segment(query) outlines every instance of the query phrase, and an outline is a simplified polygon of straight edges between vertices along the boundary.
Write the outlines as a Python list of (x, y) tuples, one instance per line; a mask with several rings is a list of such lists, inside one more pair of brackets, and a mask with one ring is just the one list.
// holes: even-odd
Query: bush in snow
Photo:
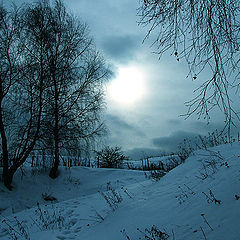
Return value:
[(32, 219), (35, 224), (43, 231), (44, 230), (59, 229), (61, 230), (64, 226), (65, 218), (61, 215), (60, 211), (53, 207), (52, 205), (52, 209), (48, 208), (42, 208), (39, 203), (37, 203), (37, 207), (35, 211), (35, 214), (36, 218), (34, 219)]
[(122, 168), (123, 164), (123, 161), (128, 159), (129, 158), (125, 156), (120, 147), (114, 147), (106, 146), (106, 147), (99, 151), (96, 151), (96, 157), (97, 167), (106, 168)]
[(161, 170), (151, 170), (150, 172), (149, 170), (149, 174), (145, 173), (146, 178), (151, 179), (155, 181), (158, 181), (167, 173)]
[[(170, 235), (165, 232), (160, 230), (154, 225), (149, 229), (147, 228), (143, 231), (139, 229), (136, 229), (143, 235), (144, 239), (149, 240), (165, 240), (169, 239)], [(127, 234), (125, 229), (124, 228), (121, 232), (125, 238), (125, 239), (130, 240), (131, 240), (130, 236)], [(139, 240), (144, 240), (141, 238), (139, 238)], [(174, 240), (174, 236), (173, 234), (173, 238)]]
[[(23, 239), (30, 240), (30, 239), (27, 226), (25, 222), (23, 221), (18, 220), (17, 216), (16, 218), (15, 216), (13, 220), (6, 219), (2, 220), (2, 222), (3, 226), (1, 227), (4, 233), (2, 236), (8, 235), (9, 238), (15, 240), (19, 239), (19, 238)], [(1, 237), (1, 234), (0, 236)]]
[(115, 211), (120, 203), (121, 203), (123, 199), (120, 193), (120, 192), (117, 191), (113, 189), (108, 190), (110, 191), (104, 192), (100, 192), (100, 193), (103, 197), (109, 206), (113, 211)]
[(57, 201), (57, 198), (48, 193), (44, 192), (46, 193), (42, 193), (42, 198), (46, 201), (51, 201), (49, 202)]
[(140, 229), (137, 230), (143, 234), (145, 239), (152, 240), (166, 240), (170, 237), (167, 233), (160, 230), (155, 226), (154, 225), (150, 228), (152, 229), (147, 229), (146, 227), (145, 231), (141, 231)]

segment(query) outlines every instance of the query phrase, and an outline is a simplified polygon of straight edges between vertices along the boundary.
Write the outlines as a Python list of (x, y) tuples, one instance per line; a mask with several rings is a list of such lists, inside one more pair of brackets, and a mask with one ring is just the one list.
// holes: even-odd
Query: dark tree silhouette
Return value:
[(103, 108), (103, 83), (110, 76), (110, 72), (106, 66), (103, 59), (96, 50), (86, 25), (67, 12), (61, 0), (57, 0), (51, 4), (48, 0), (37, 2), (31, 5), (24, 5), (20, 8), (7, 11), (1, 6), (0, 11), (0, 119), (1, 151), (3, 166), (3, 180), (6, 187), (11, 190), (13, 177), (18, 168), (25, 162), (31, 152), (37, 148), (51, 150), (54, 157), (53, 166), (50, 172), (52, 178), (57, 177), (60, 154), (62, 150), (79, 152), (79, 148), (85, 147), (84, 151), (91, 145), (95, 137), (101, 135), (104, 131), (104, 126), (101, 121), (100, 113)]
[(96, 156), (97, 166), (103, 168), (120, 168), (123, 166), (123, 162), (124, 160), (128, 160), (128, 158), (122, 151), (120, 147), (113, 147), (107, 146), (102, 149), (103, 150), (97, 151), (96, 152)]
[(11, 14), (7, 12), (7, 10), (0, 6), (0, 42), (1, 40), (0, 47), (0, 126), (2, 154), (3, 170), (3, 180), (5, 185), (10, 189), (10, 185), (11, 179), (8, 178), (9, 172), (9, 164), (8, 143), (6, 131), (6, 124), (4, 120), (5, 110), (7, 102), (7, 98), (10, 91), (15, 82), (18, 77), (18, 73), (16, 63), (19, 56), (17, 52), (14, 52), (14, 45), (17, 45), (16, 41), (20, 26), (18, 21), (17, 12)]
[(29, 26), (33, 25), (32, 29), (34, 34), (41, 29), (36, 30), (34, 21), (40, 22), (42, 18), (47, 19), (48, 27), (51, 31), (45, 35), (44, 42), (49, 44), (47, 51), (44, 57), (47, 63), (48, 81), (47, 88), (44, 95), (44, 99), (46, 103), (43, 110), (42, 141), (44, 148), (52, 151), (54, 158), (54, 163), (49, 175), (55, 179), (58, 175), (58, 168), (60, 161), (60, 152), (76, 151), (78, 146), (82, 146), (85, 141), (87, 146), (94, 138), (102, 133), (104, 129), (100, 117), (100, 113), (103, 108), (103, 83), (109, 76), (110, 72), (106, 67), (103, 59), (96, 50), (92, 39), (89, 35), (89, 31), (87, 25), (82, 23), (75, 17), (68, 13), (62, 1), (55, 1), (53, 5), (47, 1), (43, 2), (39, 2), (27, 11), (30, 13)]
[[(14, 174), (17, 170), (26, 160), (30, 153), (33, 149), (39, 137), (42, 116), (43, 102), (43, 95), (46, 78), (44, 62), (44, 54), (48, 46), (42, 41), (43, 37), (43, 32), (38, 32), (38, 42), (33, 38), (26, 27), (25, 12), (23, 9), (14, 9), (8, 12), (2, 8), (1, 23), (1, 54), (0, 58), (1, 64), (1, 89), (0, 96), (1, 100), (0, 119), (0, 125), (2, 144), (3, 172), (3, 180), (6, 187), (11, 190), (11, 185)], [(41, 25), (41, 27), (47, 29), (47, 25), (45, 22), (45, 26)], [(38, 25), (43, 24), (39, 22)]]

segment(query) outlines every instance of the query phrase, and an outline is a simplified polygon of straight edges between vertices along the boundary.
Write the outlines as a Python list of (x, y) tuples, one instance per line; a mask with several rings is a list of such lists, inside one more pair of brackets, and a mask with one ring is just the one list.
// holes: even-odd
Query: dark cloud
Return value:
[(125, 35), (127, 36), (122, 36), (118, 35), (120, 36), (109, 36), (104, 38), (101, 44), (104, 51), (109, 57), (117, 61), (122, 63), (126, 63), (130, 60), (134, 59), (136, 50), (138, 49), (141, 44), (141, 39), (139, 39), (135, 36)]
[(108, 128), (109, 132), (108, 136), (106, 138), (106, 144), (108, 145), (115, 146), (113, 145), (122, 147), (123, 150), (127, 150), (136, 146), (142, 145), (142, 140), (146, 138), (145, 133), (136, 125), (128, 122), (121, 118), (121, 117), (109, 114), (107, 114), (105, 120), (106, 124)]
[[(178, 148), (179, 144), (183, 143), (184, 139), (188, 139), (192, 144), (197, 143), (197, 144), (201, 144), (199, 136), (203, 136), (201, 137), (207, 136), (212, 133), (215, 132), (216, 137), (221, 135), (222, 129), (223, 131), (224, 129), (224, 123), (218, 122), (220, 123), (212, 123), (206, 124), (206, 122), (197, 121), (193, 121), (188, 124), (188, 130), (176, 131), (172, 133), (168, 136), (155, 138), (152, 139), (152, 142), (155, 147), (159, 147), (159, 149), (167, 151), (171, 151), (174, 152), (178, 150)], [(238, 136), (239, 130), (239, 124), (236, 125), (238, 126), (232, 126), (231, 131), (230, 133), (232, 137), (236, 138)], [(223, 132), (223, 136), (224, 135), (228, 134), (227, 129), (226, 128)]]
[[(189, 129), (191, 129), (190, 131), (198, 132), (202, 135), (208, 135), (208, 133), (211, 133), (217, 130), (217, 132), (220, 134), (223, 130), (223, 134), (225, 134), (228, 132), (228, 128), (224, 122), (225, 121), (217, 122), (211, 122), (208, 124), (205, 122), (199, 121), (195, 121), (190, 123), (189, 124)], [(232, 125), (230, 130), (230, 134), (234, 136), (236, 136), (238, 133), (240, 128), (240, 124), (237, 122), (235, 122), (235, 125)]]
[(182, 123), (182, 121), (178, 119), (171, 119), (167, 121), (169, 122), (168, 123), (175, 126), (177, 125), (181, 125)]
[(161, 137), (152, 139), (154, 146), (159, 147), (159, 149), (167, 151), (173, 152), (177, 151), (179, 144), (182, 143), (185, 138), (187, 138), (190, 140), (194, 141), (197, 136), (199, 135), (198, 133), (183, 131), (178, 131), (174, 132), (170, 135), (166, 137)]
[(126, 155), (130, 157), (130, 159), (134, 160), (138, 160), (151, 156), (160, 156), (166, 153), (158, 149), (150, 148), (146, 148), (142, 147), (144, 148), (134, 148), (130, 150), (126, 151)]
[(216, 129), (220, 130), (224, 128), (224, 126), (223, 122), (219, 123), (214, 123), (210, 122), (208, 125), (207, 122), (198, 121), (194, 121), (190, 123), (189, 122), (190, 127), (196, 130), (197, 131), (199, 131), (203, 133), (207, 133), (209, 131), (211, 132), (215, 130)]
[[(106, 114), (106, 120), (107, 124), (111, 129), (112, 127), (112, 131), (115, 131), (116, 134), (123, 133), (124, 131), (124, 134), (129, 133), (142, 137), (146, 136), (145, 135), (139, 128), (133, 125), (128, 123), (120, 118), (119, 116), (108, 114)], [(126, 139), (126, 134), (125, 137)]]

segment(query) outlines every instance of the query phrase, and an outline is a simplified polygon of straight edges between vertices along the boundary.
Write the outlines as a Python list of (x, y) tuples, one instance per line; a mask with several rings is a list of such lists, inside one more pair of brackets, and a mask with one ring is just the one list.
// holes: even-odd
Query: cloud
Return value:
[(199, 136), (199, 134), (194, 132), (180, 131), (175, 131), (177, 132), (173, 132), (173, 133), (166, 137), (161, 137), (152, 139), (152, 142), (154, 146), (159, 147), (160, 150), (163, 150), (173, 152), (177, 151), (179, 143), (180, 144), (185, 138), (189, 138), (187, 139), (194, 141), (197, 136)]
[(130, 150), (128, 150), (126, 151), (126, 155), (130, 157), (130, 159), (135, 160), (139, 160), (146, 157), (153, 156), (160, 156), (166, 152), (164, 152), (158, 149), (152, 148), (146, 148), (142, 147), (144, 148), (134, 148)]
[(116, 36), (109, 36), (105, 37), (102, 41), (101, 46), (105, 53), (111, 58), (121, 63), (126, 63), (131, 60), (135, 58), (135, 54), (138, 48), (141, 47), (141, 39), (138, 39), (137, 36), (132, 35), (118, 36), (114, 35)]
[[(117, 133), (123, 132), (123, 130), (126, 134), (126, 132), (130, 132), (135, 135), (139, 136), (144, 137), (145, 135), (138, 127), (128, 123), (120, 118), (121, 117), (115, 116), (117, 115), (106, 114), (106, 121), (110, 128), (114, 128), (112, 129)], [(126, 136), (125, 137), (126, 139)]]
[(182, 121), (178, 119), (171, 119), (169, 120), (168, 121), (169, 125), (173, 125), (174, 126), (183, 124), (182, 123)]
[[(189, 130), (192, 131), (200, 133), (202, 135), (208, 135), (208, 134), (216, 131), (216, 129), (219, 135), (223, 130), (223, 134), (227, 134), (228, 132), (228, 125), (225, 124), (224, 121), (212, 122), (211, 121), (208, 125), (206, 122), (198, 121), (192, 121), (194, 122), (190, 122), (188, 126), (189, 126)], [(236, 136), (237, 135), (239, 131), (240, 125), (238, 122), (235, 122), (235, 126), (233, 125), (231, 126), (230, 133), (232, 136)]]
[(109, 131), (109, 135), (106, 138), (106, 144), (108, 145), (115, 146), (113, 145), (122, 147), (123, 151), (134, 147), (142, 146), (142, 141), (145, 141), (146, 137), (145, 133), (136, 125), (130, 123), (122, 119), (121, 117), (110, 114), (106, 114), (105, 121)]
[(198, 131), (205, 134), (208, 132), (212, 132), (217, 129), (220, 131), (221, 130), (224, 128), (224, 123), (222, 122), (210, 122), (208, 125), (207, 122), (197, 121), (192, 121), (194, 122), (190, 122), (189, 125), (192, 129), (195, 129), (195, 131)]
[[(163, 136), (155, 138), (152, 139), (152, 142), (153, 146), (157, 147), (161, 150), (176, 152), (178, 149), (179, 144), (183, 143), (184, 139), (189, 139), (192, 143), (192, 144), (196, 143), (200, 144), (200, 139), (197, 137), (201, 136), (203, 137), (213, 133), (214, 132), (216, 136), (221, 134), (222, 130), (224, 130), (222, 134), (224, 136), (228, 134), (228, 128), (224, 128), (224, 122), (210, 122), (208, 125), (206, 122), (200, 121), (191, 121), (193, 122), (188, 122), (188, 125), (182, 123), (182, 125), (180, 125), (186, 129), (182, 130), (178, 130), (174, 131), (168, 136)], [(236, 125), (231, 127), (230, 135), (234, 138), (238, 136), (240, 125), (238, 122)], [(168, 124), (170, 125), (170, 123), (168, 120)], [(174, 120), (170, 122), (174, 123)], [(178, 124), (178, 121), (175, 123)]]

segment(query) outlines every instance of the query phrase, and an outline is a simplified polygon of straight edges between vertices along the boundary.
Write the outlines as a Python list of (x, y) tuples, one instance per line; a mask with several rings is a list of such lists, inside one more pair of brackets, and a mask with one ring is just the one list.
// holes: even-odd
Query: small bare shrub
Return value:
[[(138, 228), (137, 230), (141, 233), (145, 240), (165, 240), (169, 239), (170, 235), (165, 232), (160, 230), (154, 225), (149, 229), (147, 228), (143, 231)], [(127, 233), (125, 229), (124, 228), (121, 232), (125, 239), (127, 240), (131, 240), (130, 236)], [(143, 240), (143, 238), (139, 238), (139, 240)]]
[[(212, 151), (210, 150), (206, 150), (207, 152), (208, 153), (200, 156), (204, 156), (204, 158), (208, 158), (201, 161), (202, 167), (199, 171), (199, 175), (197, 176), (196, 177), (202, 180), (204, 180), (209, 177), (213, 177), (214, 174), (218, 172), (219, 167), (223, 166), (227, 166), (225, 167), (229, 168), (229, 166), (227, 162), (225, 162), (224, 161), (224, 159), (219, 152)], [(223, 165), (223, 161), (224, 163)]]
[(195, 195), (195, 193), (188, 185), (184, 184), (184, 187), (178, 186), (179, 191), (180, 191), (178, 195), (176, 197), (177, 201), (178, 199), (179, 204), (180, 204), (184, 203), (186, 199), (190, 198), (193, 195)]
[(40, 230), (47, 230), (58, 229), (62, 229), (64, 226), (65, 219), (64, 218), (57, 209), (52, 206), (52, 209), (45, 209), (41, 207), (39, 203), (37, 203), (37, 208), (35, 211), (36, 218), (34, 219), (32, 219), (37, 226), (38, 226)]
[(221, 204), (221, 200), (217, 200), (211, 189), (209, 189), (209, 194), (207, 194), (204, 192), (202, 192), (205, 196), (208, 203), (213, 203), (221, 205), (219, 204)]
[(57, 201), (57, 198), (56, 198), (50, 194), (49, 194), (45, 192), (46, 193), (42, 193), (42, 197), (45, 201), (49, 201), (54, 202), (52, 201)]
[(148, 172), (150, 173), (149, 174), (145, 173), (145, 177), (149, 179), (151, 179), (155, 181), (158, 181), (167, 173), (162, 170), (152, 170)]
[(14, 220), (10, 220), (6, 219), (2, 220), (2, 223), (6, 226), (2, 227), (3, 229), (10, 238), (14, 240), (18, 240), (19, 238), (27, 240), (31, 240), (30, 239), (27, 226), (24, 221), (20, 221), (15, 215)]
[(165, 232), (160, 230), (154, 225), (149, 229), (147, 228), (143, 231), (139, 229), (136, 229), (143, 234), (144, 238), (144, 239), (149, 240), (166, 240), (171, 236), (169, 235)]
[(120, 147), (113, 147), (107, 146), (101, 150), (96, 152), (96, 157), (97, 167), (106, 168), (122, 168), (123, 166), (123, 162), (124, 160), (128, 160), (128, 158), (122, 151)]
[(109, 206), (113, 211), (115, 211), (120, 203), (121, 203), (123, 199), (121, 195), (118, 191), (111, 188), (109, 191), (105, 192), (99, 192), (103, 197)]

